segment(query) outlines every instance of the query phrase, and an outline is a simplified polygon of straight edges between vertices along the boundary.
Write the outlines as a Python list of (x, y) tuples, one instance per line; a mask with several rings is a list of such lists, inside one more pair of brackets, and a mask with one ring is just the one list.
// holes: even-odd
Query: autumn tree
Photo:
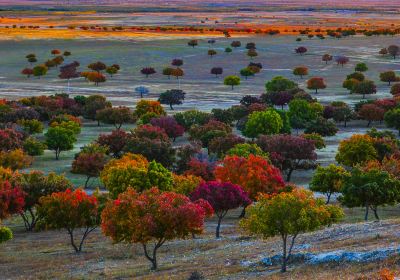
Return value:
[(38, 65), (33, 68), (33, 74), (34, 76), (39, 78), (40, 79), (41, 77), (46, 75), (48, 71), (48, 67), (44, 65)]
[(184, 127), (178, 124), (178, 123), (174, 117), (168, 116), (159, 116), (161, 117), (154, 118), (150, 120), (151, 125), (159, 127), (164, 130), (167, 135), (174, 141), (178, 137), (182, 136), (184, 133)]
[[(57, 192), (39, 199), (39, 205), (37, 209), (38, 214), (41, 218), (39, 222), (40, 226), (46, 229), (66, 229), (70, 237), (70, 242), (76, 253), (81, 253), (84, 242), (90, 233), (95, 229), (96, 229), (100, 221), (99, 217), (98, 204), (97, 199), (93, 196), (86, 194), (83, 190), (79, 189), (72, 191), (69, 189), (64, 192)], [(76, 241), (76, 230), (83, 227), (83, 234), (78, 244)]]
[(294, 82), (282, 76), (276, 76), (266, 83), (266, 85), (265, 85), (267, 93), (278, 92), (286, 91), (297, 88), (298, 87), (297, 83)]
[(374, 82), (370, 80), (364, 80), (364, 81), (357, 83), (354, 84), (352, 91), (357, 94), (361, 94), (363, 96), (363, 100), (364, 99), (366, 95), (375, 94), (376, 94), (376, 86)]
[(141, 73), (147, 77), (145, 78), (148, 78), (150, 74), (151, 75), (152, 75), (156, 73), (156, 70), (154, 68), (150, 67), (146, 67), (141, 69)]
[(336, 161), (341, 164), (351, 167), (353, 167), (359, 164), (363, 164), (371, 160), (376, 159), (378, 155), (376, 150), (374, 146), (374, 142), (373, 138), (367, 135), (354, 134), (348, 139), (342, 140), (339, 144), (338, 152), (336, 156)]
[(243, 133), (247, 137), (254, 138), (262, 134), (268, 135), (275, 134), (279, 133), (283, 126), (283, 122), (281, 117), (274, 109), (269, 109), (269, 110), (257, 112), (250, 114)]
[(67, 64), (61, 67), (60, 68), (60, 74), (57, 76), (61, 79), (67, 80), (68, 85), (67, 86), (67, 92), (69, 92), (70, 84), (70, 80), (76, 78), (78, 78), (82, 75), (77, 71), (77, 67), (79, 67), (79, 62), (76, 62), (75, 60), (75, 62)]
[(340, 123), (340, 122), (344, 122), (344, 127), (347, 127), (347, 123), (352, 120), (355, 119), (356, 119), (357, 115), (356, 114), (348, 104), (344, 103), (340, 103), (338, 104), (334, 104), (333, 108), (332, 117), (334, 121)]
[(349, 62), (349, 58), (345, 56), (337, 56), (335, 60), (337, 64), (342, 66), (342, 67)]
[(374, 104), (364, 104), (358, 112), (359, 117), (364, 120), (368, 121), (367, 126), (368, 127), (370, 126), (371, 122), (376, 121), (382, 121), (384, 120), (385, 110), (382, 108)]
[(106, 82), (106, 78), (102, 73), (96, 72), (89, 72), (86, 77), (88, 81), (92, 82), (97, 86), (101, 83), (102, 83)]
[(395, 83), (397, 84), (393, 84), (391, 88), (390, 92), (393, 96), (400, 95), (400, 83)]
[(27, 231), (32, 231), (41, 217), (40, 217), (35, 209), (39, 204), (40, 198), (46, 196), (51, 195), (52, 193), (65, 191), (70, 188), (74, 188), (72, 184), (64, 175), (58, 175), (52, 171), (47, 175), (40, 171), (31, 171), (30, 173), (22, 173), (18, 181), (21, 188), (26, 194), (25, 200), (25, 204), (21, 216), (24, 222), (25, 227)]
[(344, 215), (342, 210), (335, 206), (325, 205), (322, 200), (314, 198), (312, 192), (300, 189), (296, 189), (291, 192), (284, 192), (271, 197), (267, 196), (262, 196), (257, 203), (250, 207), (248, 218), (242, 221), (242, 226), (252, 233), (261, 235), (265, 238), (281, 235), (282, 241), (282, 255), (281, 272), (286, 272), (287, 267), (287, 263), (290, 259), (295, 241), (299, 234), (314, 231), (323, 227), (328, 226), (338, 221)]
[(400, 54), (400, 47), (396, 45), (390, 45), (387, 49), (388, 53), (392, 56), (393, 56), (393, 59), (396, 59), (396, 56)]
[(117, 74), (119, 70), (118, 68), (117, 70), (117, 68), (113, 66), (110, 66), (106, 68), (106, 73), (109, 74), (112, 78), (113, 76), (113, 75)]
[(216, 76), (217, 77), (219, 76), (217, 75), (222, 75), (223, 71), (223, 68), (219, 67), (214, 67), (212, 68), (210, 73)]
[(395, 82), (400, 80), (400, 78), (397, 77), (395, 72), (393, 71), (388, 71), (380, 73), (380, 80), (383, 82), (387, 82), (389, 86), (390, 86), (392, 82)]
[(210, 181), (201, 183), (190, 195), (190, 199), (195, 202), (201, 199), (205, 200), (210, 204), (214, 211), (217, 217), (216, 238), (220, 238), (220, 227), (222, 220), (226, 215), (229, 210), (234, 209), (241, 207), (246, 207), (252, 203), (248, 196), (240, 186), (227, 182)]
[(111, 153), (114, 157), (118, 158), (123, 150), (126, 144), (126, 140), (128, 136), (128, 133), (122, 130), (114, 130), (109, 134), (100, 134), (97, 140), (96, 141), (98, 144), (107, 148), (107, 153)]
[(270, 155), (271, 162), (281, 170), (286, 173), (287, 181), (290, 181), (293, 171), (298, 170), (305, 170), (314, 169), (316, 166), (317, 153), (316, 155), (314, 141), (299, 136), (285, 135), (274, 135), (272, 136), (262, 136), (257, 139), (256, 143), (262, 150)]
[(308, 51), (307, 48), (306, 48), (302, 46), (295, 49), (295, 51), (296, 53), (302, 55), (306, 53)]
[(184, 112), (176, 113), (174, 116), (177, 122), (185, 128), (185, 130), (189, 130), (192, 126), (197, 125), (203, 125), (207, 123), (211, 120), (212, 116), (212, 115), (206, 112), (204, 112), (196, 110), (189, 110)]
[(102, 71), (106, 70), (107, 67), (103, 62), (99, 61), (97, 62), (95, 62), (88, 65), (88, 68), (98, 73), (100, 73)]
[(101, 95), (92, 95), (86, 98), (85, 104), (83, 108), (83, 116), (88, 119), (95, 120), (96, 118), (96, 112), (105, 108), (109, 108), (112, 106), (110, 102), (106, 100), (106, 97)]
[(304, 78), (302, 77), (308, 75), (308, 68), (304, 66), (299, 66), (301, 67), (297, 67), (293, 69), (293, 75), (298, 76), (300, 76), (300, 78)]
[(211, 58), (218, 53), (216, 52), (218, 51), (216, 51), (212, 49), (210, 50), (208, 50), (208, 56), (210, 56), (210, 58)]
[(141, 118), (144, 115), (148, 113), (154, 113), (155, 116), (159, 116), (164, 115), (166, 114), (163, 107), (161, 106), (160, 102), (151, 100), (140, 100), (136, 105), (136, 107), (134, 113), (137, 118)]
[(325, 89), (326, 87), (326, 85), (324, 79), (320, 77), (311, 77), (307, 82), (307, 88), (315, 91), (316, 95), (318, 93), (318, 89)]
[[(125, 192), (119, 195), (116, 200), (108, 202), (102, 213), (101, 219), (102, 221), (101, 227), (104, 234), (109, 237), (116, 243), (124, 242), (133, 243), (138, 243), (142, 245), (146, 257), (152, 264), (151, 268), (154, 270), (158, 269), (157, 257), (158, 250), (166, 241), (178, 238), (183, 239), (193, 234), (200, 234), (203, 230), (205, 217), (211, 215), (212, 209), (210, 205), (205, 201), (201, 201), (197, 203), (191, 202), (190, 199), (183, 195), (170, 192), (161, 192), (156, 188), (140, 193), (130, 188)], [(151, 249), (149, 247), (151, 243), (155, 243)]]
[(232, 128), (227, 124), (215, 120), (211, 120), (206, 123), (207, 124), (201, 125), (199, 125), (191, 127), (189, 131), (190, 138), (188, 139), (193, 140), (198, 140), (202, 143), (203, 147), (208, 147), (213, 138), (225, 136), (231, 133), (232, 132)]
[(240, 78), (237, 76), (232, 75), (230, 76), (225, 77), (224, 81), (224, 85), (231, 86), (233, 91), (234, 87), (235, 86), (239, 86), (240, 84)]
[(383, 57), (384, 56), (388, 54), (388, 52), (387, 48), (383, 48), (379, 51), (379, 55), (380, 53)]
[(216, 166), (215, 173), (216, 179), (222, 182), (229, 182), (241, 186), (248, 193), (250, 198), (254, 201), (259, 193), (273, 194), (278, 192), (283, 189), (285, 185), (280, 172), (279, 169), (274, 166), (264, 157), (251, 154), (246, 158), (233, 155), (235, 156), (226, 156), (221, 163), (221, 165)]
[(329, 54), (324, 54), (322, 57), (322, 61), (324, 61), (327, 65), (328, 63), (328, 62), (333, 60), (333, 56)]
[(29, 78), (34, 74), (33, 69), (29, 68), (24, 68), (21, 72), (22, 75), (26, 75), (28, 79)]
[(135, 120), (133, 118), (133, 114), (131, 111), (128, 107), (121, 106), (119, 107), (111, 107), (102, 109), (97, 111), (96, 114), (96, 120), (103, 123), (110, 124), (114, 125), (115, 128), (119, 130), (122, 126), (122, 125), (127, 123), (131, 123)]
[(17, 149), (22, 147), (24, 136), (22, 133), (16, 131), (16, 130), (8, 128), (4, 128), (6, 129), (0, 129), (0, 150), (3, 151), (8, 151)]
[(246, 80), (249, 78), (247, 77), (254, 76), (255, 73), (250, 69), (247, 67), (240, 70), (240, 72), (241, 76), (245, 77), (245, 81)]
[(198, 40), (191, 40), (188, 42), (188, 46), (190, 46), (194, 48), (196, 46), (198, 46)]
[(346, 178), (350, 175), (343, 167), (331, 164), (326, 167), (318, 166), (314, 174), (310, 183), (310, 190), (323, 193), (327, 197), (326, 204), (329, 203), (332, 195), (336, 193), (340, 193), (343, 187)]
[(241, 47), (241, 42), (239, 41), (232, 41), (231, 45), (234, 49), (235, 48)]
[(232, 134), (226, 134), (228, 135), (215, 137), (210, 141), (209, 140), (208, 149), (209, 153), (217, 155), (219, 158), (223, 157), (228, 150), (232, 148), (236, 145), (245, 142), (245, 139), (236, 135)]
[(278, 92), (274, 92), (269, 95), (269, 98), (272, 104), (276, 106), (281, 106), (282, 110), (285, 105), (289, 104), (290, 101), (294, 98), (292, 94), (286, 91), (282, 91)]
[(368, 171), (357, 168), (352, 170), (351, 174), (345, 183), (342, 189), (342, 195), (339, 199), (341, 203), (350, 208), (357, 207), (365, 207), (365, 221), (369, 220), (368, 219), (369, 210), (372, 210), (377, 220), (379, 220), (378, 211), (378, 206), (393, 205), (399, 201), (400, 197), (400, 181), (392, 177), (388, 172), (377, 169), (372, 169)]
[(254, 49), (249, 49), (247, 52), (247, 56), (251, 58), (249, 59), (253, 59), (253, 58), (258, 56), (258, 54), (256, 50)]
[(169, 105), (171, 110), (174, 110), (173, 105), (180, 105), (182, 104), (186, 94), (184, 91), (177, 89), (173, 89), (171, 90), (167, 90), (167, 91), (160, 94), (160, 96), (158, 100), (161, 104), (165, 104)]
[(237, 144), (226, 152), (226, 155), (232, 156), (236, 155), (235, 156), (247, 158), (251, 155), (264, 157), (264, 158), (268, 159), (269, 158), (268, 154), (263, 151), (257, 144), (253, 143), (240, 143), (238, 144)]
[(85, 181), (84, 188), (88, 188), (89, 179), (97, 177), (101, 174), (100, 173), (107, 161), (106, 157), (105, 152), (99, 151), (91, 151), (89, 152), (80, 152), (76, 157), (72, 163), (72, 167), (71, 172), (75, 174), (79, 174), (86, 175), (86, 179)]
[(338, 129), (333, 121), (329, 120), (327, 120), (324, 118), (319, 116), (315, 119), (311, 121), (306, 125), (306, 129), (303, 131), (308, 134), (312, 133), (316, 133), (322, 136), (335, 136), (338, 131)]

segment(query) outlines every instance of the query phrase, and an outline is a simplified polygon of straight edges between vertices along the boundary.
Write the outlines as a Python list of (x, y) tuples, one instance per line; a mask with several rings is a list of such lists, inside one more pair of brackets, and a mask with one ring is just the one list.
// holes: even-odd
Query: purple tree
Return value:
[(211, 74), (216, 75), (217, 78), (219, 74), (220, 76), (223, 72), (223, 68), (219, 67), (213, 67), (211, 70)]
[(191, 201), (196, 201), (200, 199), (203, 199), (209, 202), (218, 218), (216, 230), (216, 238), (220, 238), (220, 228), (221, 222), (229, 210), (238, 208), (239, 207), (245, 207), (252, 203), (250, 199), (249, 199), (248, 195), (240, 186), (227, 182), (209, 181), (211, 182), (205, 182), (200, 184), (190, 195)]
[(335, 61), (336, 61), (339, 66), (339, 63), (342, 67), (349, 62), (349, 58), (345, 56), (340, 56), (336, 57)]
[(156, 73), (155, 69), (151, 67), (146, 67), (142, 69), (141, 68), (141, 72), (144, 76), (145, 74), (147, 79), (148, 77), (148, 76)]
[(163, 129), (169, 137), (173, 139), (174, 142), (177, 137), (183, 136), (184, 132), (184, 127), (178, 124), (174, 117), (170, 116), (162, 116), (160, 117), (151, 119), (150, 124), (151, 122), (151, 125), (159, 127)]
[(81, 77), (81, 73), (77, 72), (77, 67), (81, 66), (80, 65), (79, 62), (75, 61), (73, 62), (65, 65), (61, 67), (60, 68), (60, 73), (58, 77), (61, 79), (66, 79), (68, 82), (67, 90), (68, 94), (70, 90), (70, 79), (77, 78)]
[(306, 48), (302, 46), (295, 49), (296, 54), (297, 53), (301, 55), (302, 55), (307, 52), (307, 48)]
[(178, 67), (182, 66), (183, 64), (183, 60), (181, 59), (173, 59), (171, 63), (171, 65)]
[(281, 92), (272, 93), (270, 97), (270, 99), (273, 105), (277, 106), (281, 106), (282, 110), (283, 108), (283, 106), (288, 104), (293, 98), (293, 95), (285, 91), (281, 91)]

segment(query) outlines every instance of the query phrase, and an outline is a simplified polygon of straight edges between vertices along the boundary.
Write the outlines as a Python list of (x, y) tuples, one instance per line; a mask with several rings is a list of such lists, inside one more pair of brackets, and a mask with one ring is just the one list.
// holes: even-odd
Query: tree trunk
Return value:
[(216, 238), (219, 238), (220, 236), (220, 225), (222, 220), (222, 216), (219, 216), (218, 219), (216, 230)]
[(241, 214), (240, 213), (239, 218), (244, 218), (246, 213), (246, 207), (243, 207)]
[(152, 256), (150, 256), (147, 250), (147, 245), (142, 243), (144, 251), (146, 257), (152, 264), (151, 270), (156, 270), (157, 268), (157, 250), (162, 246), (165, 241), (164, 239), (159, 239), (157, 243), (157, 245), (156, 243), (152, 252)]
[(368, 221), (369, 207), (367, 203), (365, 213), (365, 221)]
[(287, 271), (287, 255), (286, 257), (287, 251), (287, 237), (286, 235), (282, 235), (283, 246), (282, 263), (281, 268), (281, 272), (283, 273)]
[(326, 204), (329, 204), (332, 193), (328, 193), (327, 195), (327, 199)]
[(374, 215), (376, 219), (376, 220), (380, 221), (380, 218), (377, 212), (378, 208), (377, 210), (377, 206), (375, 207), (371, 207), (374, 213)]
[(290, 182), (292, 173), (294, 170), (293, 169), (289, 169), (289, 172), (288, 170), (286, 181), (289, 182)]
[(172, 103), (170, 103), (170, 109), (173, 110), (174, 110), (173, 105), (172, 107)]
[(90, 181), (91, 176), (87, 176), (87, 178), (85, 182), (84, 188), (86, 189), (88, 185), (89, 179)]

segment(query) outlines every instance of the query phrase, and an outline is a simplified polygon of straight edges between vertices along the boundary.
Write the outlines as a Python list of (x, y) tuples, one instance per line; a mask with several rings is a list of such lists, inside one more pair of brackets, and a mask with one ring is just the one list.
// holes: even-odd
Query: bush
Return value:
[(334, 136), (337, 132), (338, 130), (334, 122), (325, 119), (321, 117), (320, 117), (315, 120), (311, 121), (307, 126), (304, 132), (308, 134), (315, 133), (325, 137), (326, 136)]
[(24, 141), (23, 145), (23, 149), (28, 155), (32, 156), (36, 156), (43, 155), (44, 151), (47, 147), (46, 145), (35, 138), (33, 137), (29, 137)]

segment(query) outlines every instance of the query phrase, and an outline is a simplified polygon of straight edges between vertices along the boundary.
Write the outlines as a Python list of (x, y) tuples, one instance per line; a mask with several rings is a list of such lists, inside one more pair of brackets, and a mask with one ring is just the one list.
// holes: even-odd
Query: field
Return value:
[[(352, 107), (362, 99), (362, 95), (352, 94), (341, 85), (359, 62), (368, 65), (365, 77), (375, 82), (377, 89), (376, 94), (366, 96), (367, 100), (392, 98), (389, 85), (379, 79), (380, 73), (391, 70), (400, 76), (400, 59), (380, 55), (378, 51), (391, 45), (400, 45), (400, 36), (365, 36), (360, 34), (339, 39), (326, 36), (324, 40), (297, 34), (298, 30), (308, 28), (364, 28), (368, 30), (399, 27), (400, 21), (397, 15), (398, 4), (394, 1), (374, 8), (368, 0), (362, 1), (358, 7), (346, 0), (331, 8), (320, 6), (320, 1), (309, 0), (308, 9), (299, 8), (297, 1), (285, 0), (286, 10), (281, 9), (282, 1), (272, 1), (269, 6), (261, 7), (258, 0), (254, 0), (245, 8), (237, 1), (183, 5), (179, 0), (160, 5), (159, 0), (149, 1), (139, 5), (137, 1), (127, 1), (117, 8), (105, 0), (96, 9), (88, 9), (93, 2), (72, 3), (69, 7), (49, 1), (40, 1), (28, 9), (30, 1), (22, 0), (14, 6), (7, 1), (0, 0), (0, 106), (4, 100), (16, 100), (27, 97), (68, 93), (70, 97), (80, 96), (103, 95), (115, 106), (126, 106), (133, 110), (141, 99), (135, 91), (137, 86), (145, 86), (151, 91), (144, 99), (157, 100), (165, 90), (180, 89), (187, 93), (183, 102), (172, 110), (167, 105), (163, 106), (168, 115), (193, 109), (209, 112), (216, 108), (229, 109), (247, 95), (258, 97), (266, 91), (266, 82), (279, 75), (296, 82), (323, 106), (335, 101), (343, 101)], [(279, 264), (265, 265), (263, 261), (282, 252), (280, 235), (265, 239), (250, 235), (239, 226), (241, 209), (230, 210), (221, 227), (221, 238), (215, 238), (216, 217), (206, 219), (204, 234), (180, 240), (168, 240), (158, 253), (159, 268), (155, 271), (150, 270), (141, 244), (113, 244), (98, 227), (89, 236), (81, 253), (74, 253), (65, 230), (26, 231), (21, 217), (15, 215), (9, 219), (0, 220), (0, 224), (9, 227), (13, 232), (15, 238), (0, 245), (0, 279), (188, 279), (192, 272), (199, 272), (207, 279), (235, 280), (240, 279), (325, 279), (390, 280), (377, 277), (384, 267), (400, 276), (399, 238), (400, 218), (399, 200), (379, 208), (380, 221), (364, 222), (364, 207), (344, 208), (345, 217), (339, 223), (299, 236), (294, 247), (295, 257), (290, 263), (287, 273), (281, 274)], [(115, 130), (114, 126), (82, 118), (82, 129), (72, 150), (61, 152), (60, 160), (55, 160), (55, 151), (45, 150), (43, 155), (35, 156), (32, 165), (19, 171), (26, 172), (34, 170), (63, 174), (78, 188), (84, 185), (87, 176), (71, 173), (71, 165), (81, 148), (97, 139), (100, 134), (107, 134)], [(40, 64), (54, 57), (50, 50), (71, 51), (64, 63), (79, 61), (79, 72), (87, 71), (90, 63), (101, 61), (107, 65), (118, 64), (122, 70), (97, 86), (81, 77), (72, 79), (68, 88), (66, 80), (59, 79), (59, 68), (52, 68), (42, 78), (21, 75), (21, 69), (34, 67), (26, 60), (26, 55), (34, 53)], [(355, 119), (346, 125), (337, 122), (338, 134), (324, 138), (326, 147), (316, 151), (318, 164), (324, 166), (334, 163), (340, 142), (356, 134), (364, 134), (374, 126), (380, 131), (389, 130), (398, 136), (398, 131), (387, 127), (384, 122), (373, 122), (369, 128), (365, 120)], [(262, 63), (262, 71), (247, 79), (241, 76), (241, 84), (232, 88), (224, 84), (224, 77), (237, 74), (251, 62)], [(307, 262), (304, 256), (313, 254), (321, 258), (354, 252), (359, 258), (354, 261), (334, 260), (320, 264)], [(315, 170), (294, 170), (290, 183), (308, 189)], [(196, 32), (178, 29), (189, 26), (212, 28), (250, 28), (251, 32), (230, 32), (231, 38), (227, 38), (219, 31)], [(173, 59), (183, 59), (184, 76), (179, 79), (162, 75), (163, 68), (170, 66)], [(307, 89), (307, 80), (312, 77), (323, 77), (328, 87), (317, 92)], [(98, 187), (103, 194), (106, 190), (99, 178), (92, 178), (86, 190), (90, 195)], [(246, 54), (245, 44), (251, 42), (256, 44), (258, 56), (251, 60)], [(293, 75), (293, 69), (299, 66), (309, 67), (309, 74), (302, 78)], [(258, 35), (253, 31), (257, 29), (279, 29), (280, 35)], [(189, 136), (187, 132), (173, 143), (175, 149), (189, 142)], [(140, 71), (145, 67), (152, 67), (158, 72), (146, 78)], [(369, 253), (383, 256), (373, 261), (362, 261), (361, 256)], [(243, 45), (226, 54), (225, 49), (238, 39)], [(349, 62), (342, 66), (334, 62), (337, 56), (348, 56)], [(223, 74), (217, 77), (209, 72), (214, 67), (223, 67)], [(174, 27), (174, 31), (149, 30), (155, 26)], [(333, 60), (325, 64), (321, 59), (324, 54), (332, 54)], [(125, 131), (133, 130), (139, 125), (130, 123), (122, 126)], [(193, 48), (188, 46), (189, 39), (198, 39), (199, 45)], [(308, 49), (302, 56), (294, 51), (301, 46)], [(124, 30), (118, 31), (100, 28), (124, 26)], [(334, 194), (332, 204), (338, 206), (340, 200)], [(291, 129), (294, 136), (304, 132), (300, 129)], [(97, 26), (85, 31), (77, 26)], [(34, 135), (41, 141), (45, 140), (44, 134)], [(232, 125), (234, 134), (240, 135), (240, 131)], [(212, 49), (218, 53), (211, 57), (208, 53)], [(170, 11), (176, 4), (180, 12)], [(132, 27), (150, 28), (141, 31)], [(38, 25), (39, 29), (24, 27)], [(211, 39), (216, 39), (214, 44), (207, 43)], [(50, 127), (45, 121), (45, 131)], [(15, 24), (24, 28), (11, 27)], [(282, 109), (289, 110), (287, 104)]]

